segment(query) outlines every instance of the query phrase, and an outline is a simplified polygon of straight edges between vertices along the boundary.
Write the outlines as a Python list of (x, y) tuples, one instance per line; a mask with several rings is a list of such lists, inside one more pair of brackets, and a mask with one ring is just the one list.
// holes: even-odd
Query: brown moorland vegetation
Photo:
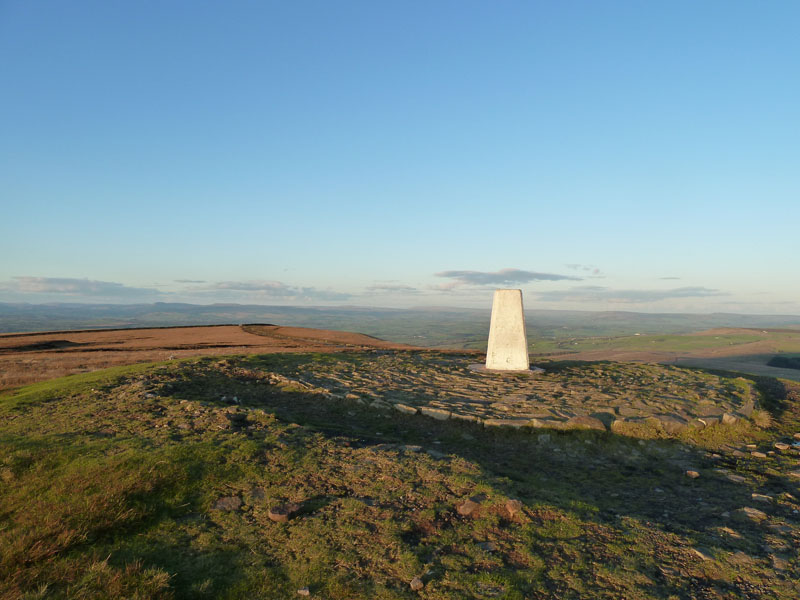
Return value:
[(250, 325), (232, 325), (130, 329), (94, 330), (4, 334), (0, 335), (0, 390), (11, 388), (77, 373), (83, 373), (115, 366), (152, 362), (195, 356), (209, 356), (298, 352), (336, 352), (373, 349), (409, 349), (414, 347), (388, 342), (364, 334), (296, 327), (254, 324)]

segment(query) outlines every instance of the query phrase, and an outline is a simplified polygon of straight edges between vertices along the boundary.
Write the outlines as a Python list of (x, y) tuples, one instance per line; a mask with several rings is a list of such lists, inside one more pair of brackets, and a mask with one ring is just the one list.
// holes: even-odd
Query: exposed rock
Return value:
[(416, 445), (405, 445), (400, 448), (405, 452), (420, 452), (423, 450), (422, 446)]
[(780, 451), (785, 451), (789, 450), (791, 446), (789, 444), (782, 442), (775, 442), (773, 445), (774, 448)]
[(393, 405), (394, 409), (402, 413), (407, 414), (416, 414), (419, 410), (415, 407), (399, 403)]
[(752, 499), (758, 501), (763, 502), (770, 503), (774, 500), (773, 499), (772, 497), (767, 495), (756, 493), (752, 493), (751, 495)]
[(481, 494), (472, 497), (455, 506), (457, 511), (461, 516), (468, 516), (473, 515), (485, 499), (485, 496)]
[(481, 419), (474, 415), (459, 413), (453, 412), (450, 416), (451, 420), (452, 419), (467, 421), (472, 422), (476, 422), (480, 423)]
[(704, 415), (698, 419), (703, 422), (708, 427), (719, 424), (722, 421), (721, 416), (713, 415)]
[(687, 429), (687, 422), (683, 419), (674, 415), (657, 415), (656, 417), (660, 423), (665, 432), (671, 434), (677, 434)]
[(619, 416), (626, 417), (630, 417), (639, 416), (641, 413), (641, 411), (635, 408), (625, 405), (616, 407), (616, 411)]
[(420, 407), (419, 412), (424, 415), (431, 417), (438, 420), (445, 420), (449, 419), (451, 413), (449, 411), (441, 409), (428, 407)]
[(582, 416), (573, 416), (566, 421), (566, 427), (574, 429), (588, 429), (606, 431), (606, 425), (600, 419), (590, 416)]
[(238, 496), (226, 496), (218, 499), (215, 503), (213, 507), (215, 510), (228, 511), (234, 511), (239, 509), (242, 504), (242, 499)]
[(297, 590), (297, 594), (301, 596), (307, 597), (310, 596), (310, 591), (309, 587), (306, 586)]
[(732, 425), (736, 423), (739, 419), (740, 418), (735, 415), (730, 413), (724, 413), (722, 417), (722, 423), (725, 425)]
[(731, 473), (727, 473), (726, 476), (729, 480), (735, 483), (744, 483), (748, 480), (745, 477), (737, 474)]
[(784, 557), (780, 556), (776, 554), (770, 554), (770, 558), (772, 563), (773, 568), (778, 571), (784, 571), (788, 569), (789, 565), (788, 560)]
[(733, 512), (733, 516), (739, 520), (748, 520), (754, 522), (760, 522), (766, 519), (767, 515), (763, 511), (750, 507), (744, 507)]
[(512, 519), (518, 515), (522, 513), (523, 507), (522, 502), (516, 499), (509, 499), (504, 506)]
[(751, 451), (751, 456), (755, 458), (760, 458), (764, 459), (768, 457), (765, 453), (758, 451)]
[(528, 425), (535, 428), (557, 428), (561, 426), (564, 422), (559, 420), (550, 418), (545, 419), (537, 418), (533, 418), (528, 421)]
[(709, 561), (714, 560), (713, 554), (707, 549), (703, 548), (692, 548), (692, 552), (698, 557), (704, 561)]
[(484, 419), (484, 426), (495, 427), (508, 427), (519, 428), (524, 427), (530, 425), (530, 419)]
[(796, 471), (791, 471), (787, 473), (789, 476), (797, 478), (800, 478), (800, 470), (794, 470)]
[(287, 503), (271, 508), (268, 512), (268, 517), (275, 522), (287, 522), (296, 512), (300, 510), (300, 505), (295, 503)]
[(409, 584), (411, 589), (414, 591), (419, 591), (423, 589), (424, 585), (422, 579), (418, 577), (414, 577)]
[(686, 476), (690, 478), (695, 479), (700, 477), (700, 473), (698, 471), (694, 470), (687, 470), (685, 473)]
[(497, 549), (496, 545), (492, 542), (491, 541), (488, 541), (484, 542), (478, 543), (478, 547), (487, 552), (493, 552), (497, 550)]

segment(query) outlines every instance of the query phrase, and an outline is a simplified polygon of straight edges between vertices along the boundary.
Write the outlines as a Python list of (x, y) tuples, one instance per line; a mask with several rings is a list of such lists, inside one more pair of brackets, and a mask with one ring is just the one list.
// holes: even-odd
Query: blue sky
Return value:
[(798, 265), (800, 210), (800, 5), (796, 2), (236, 2), (52, 2), (0, 0), (0, 301), (129, 302), (169, 301), (392, 306), (488, 306), (494, 287), (520, 287), (529, 308), (800, 314)]

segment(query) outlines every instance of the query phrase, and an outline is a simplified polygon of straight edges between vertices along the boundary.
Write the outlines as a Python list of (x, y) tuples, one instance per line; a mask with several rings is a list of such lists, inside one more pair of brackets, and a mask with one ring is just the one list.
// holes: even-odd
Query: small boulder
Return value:
[(295, 503), (287, 503), (271, 508), (268, 512), (268, 517), (275, 522), (286, 522), (300, 509), (300, 505)]
[(788, 443), (780, 442), (775, 442), (773, 445), (775, 449), (776, 449), (782, 452), (790, 449), (790, 445)]
[(764, 459), (768, 457), (765, 453), (758, 451), (751, 451), (751, 456), (755, 458), (760, 458)]
[(306, 586), (297, 590), (297, 594), (300, 596), (309, 597), (310, 595), (310, 591), (309, 587)]
[(464, 501), (456, 506), (457, 513), (463, 516), (469, 516), (473, 515), (480, 505), (485, 499), (485, 495), (476, 495)]
[(739, 419), (736, 415), (729, 413), (724, 413), (722, 416), (722, 423), (725, 425), (732, 425), (736, 423)]
[(506, 510), (509, 514), (512, 519), (518, 515), (522, 513), (523, 507), (522, 502), (516, 499), (509, 499), (505, 505)]
[(692, 479), (696, 479), (700, 477), (700, 473), (698, 471), (694, 470), (687, 470), (685, 473), (686, 476)]
[(414, 591), (419, 591), (423, 589), (424, 585), (424, 583), (420, 577), (414, 577), (409, 584), (411, 589)]

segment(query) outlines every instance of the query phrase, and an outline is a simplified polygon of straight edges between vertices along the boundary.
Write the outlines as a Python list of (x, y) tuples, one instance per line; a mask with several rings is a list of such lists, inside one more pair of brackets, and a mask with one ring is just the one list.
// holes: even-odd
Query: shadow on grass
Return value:
[[(643, 569), (648, 582), (642, 586), (656, 597), (749, 597), (727, 581), (713, 576), (671, 577), (657, 563), (676, 551), (651, 547), (646, 531), (679, 536), (685, 541), (677, 543), (691, 559), (701, 561), (690, 552), (693, 547), (713, 556), (740, 551), (757, 559), (768, 560), (768, 532), (758, 515), (749, 516), (740, 509), (753, 506), (776, 520), (794, 519), (790, 508), (782, 504), (757, 504), (751, 494), (796, 492), (796, 485), (783, 473), (750, 456), (717, 455), (677, 439), (641, 440), (607, 432), (486, 428), (460, 420), (439, 421), (420, 415), (411, 415), (366, 407), (353, 402), (329, 399), (317, 394), (281, 391), (275, 386), (254, 386), (250, 380), (219, 371), (194, 372), (189, 380), (170, 384), (171, 397), (220, 404), (218, 389), (238, 398), (242, 408), (262, 409), (284, 422), (300, 424), (320, 434), (356, 447), (373, 446), (378, 450), (396, 451), (404, 445), (420, 445), (442, 460), (464, 459), (480, 466), (482, 479), (501, 495), (523, 501), (529, 510), (552, 506), (582, 522), (571, 537), (590, 545), (592, 523), (625, 534), (633, 520), (638, 532), (628, 541), (631, 552), (651, 553), (651, 561)], [(765, 399), (762, 405), (779, 420), (787, 410), (787, 385), (768, 378), (753, 378)], [(276, 361), (258, 366), (264, 370), (287, 365)], [(560, 361), (547, 367), (568, 368), (574, 361)], [(420, 535), (408, 531), (406, 540), (411, 546)], [(687, 470), (700, 472), (700, 478), (687, 477)], [(726, 536), (722, 531), (733, 528), (735, 536)]]

